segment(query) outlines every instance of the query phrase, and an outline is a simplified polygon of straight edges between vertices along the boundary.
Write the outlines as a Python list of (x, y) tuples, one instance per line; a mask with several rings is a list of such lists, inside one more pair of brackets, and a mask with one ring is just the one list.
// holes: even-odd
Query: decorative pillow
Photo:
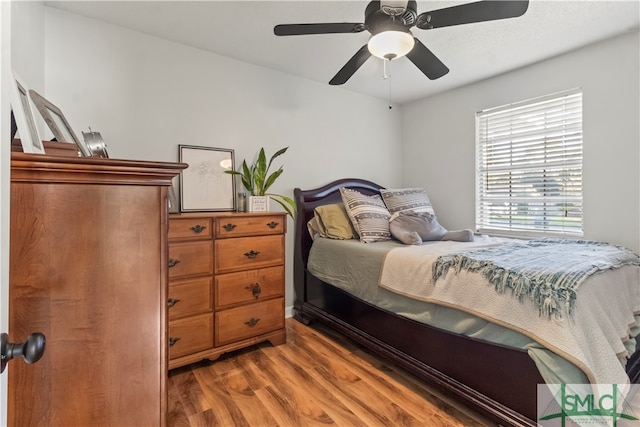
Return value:
[(323, 231), (321, 230), (316, 217), (314, 215), (314, 217), (310, 219), (307, 223), (307, 228), (310, 235), (313, 241), (318, 236), (325, 237)]
[(427, 212), (435, 215), (434, 210), (425, 190), (422, 188), (405, 188), (403, 189), (381, 189), (381, 195), (385, 204), (391, 215), (391, 219), (396, 218), (400, 212), (412, 211), (415, 212)]
[(427, 212), (420, 212), (407, 211), (403, 212), (399, 212), (397, 217), (390, 221), (390, 231), (393, 237), (407, 245), (419, 245), (426, 241), (450, 240), (467, 242), (474, 241), (473, 232), (470, 230), (447, 231), (444, 227), (440, 225), (434, 214)]
[(340, 190), (343, 202), (349, 217), (362, 242), (366, 243), (379, 241), (390, 240), (391, 236), (389, 226), (390, 214), (385, 205), (380, 195), (368, 196), (354, 190), (342, 187)]
[(318, 228), (322, 231), (321, 236), (334, 239), (352, 239), (358, 237), (354, 229), (346, 211), (343, 203), (338, 203), (315, 207), (314, 216), (317, 221)]

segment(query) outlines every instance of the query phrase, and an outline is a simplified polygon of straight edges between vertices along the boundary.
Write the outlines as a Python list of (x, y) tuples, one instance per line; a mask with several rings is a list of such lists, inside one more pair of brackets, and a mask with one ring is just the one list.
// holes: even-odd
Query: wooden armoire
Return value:
[(166, 381), (168, 365), (167, 342), (167, 235), (168, 223), (167, 194), (171, 181), (186, 165), (178, 163), (149, 162), (12, 153), (11, 168), (9, 323), (9, 337), (14, 342), (19, 342), (35, 331), (46, 336), (45, 354), (37, 363), (27, 364), (22, 360), (11, 361), (8, 367), (8, 421), (10, 426), (44, 425), (57, 426), (164, 426), (167, 401)]

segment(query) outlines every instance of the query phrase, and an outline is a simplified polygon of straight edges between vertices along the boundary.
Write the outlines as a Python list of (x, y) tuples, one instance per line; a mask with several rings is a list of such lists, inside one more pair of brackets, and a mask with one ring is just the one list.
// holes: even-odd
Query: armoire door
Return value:
[[(167, 334), (166, 302), (167, 296), (167, 228), (166, 187), (144, 178), (144, 170), (131, 170), (131, 165), (117, 167), (115, 173), (108, 162), (88, 165), (103, 168), (105, 176), (84, 171), (81, 164), (56, 164), (46, 178), (17, 169), (15, 156), (12, 166), (10, 241), (10, 290), (9, 325), (11, 337), (25, 337), (35, 330), (46, 335), (46, 351), (41, 360), (31, 366), (17, 360), (9, 368), (8, 417), (10, 426), (40, 425), (67, 426), (164, 425), (166, 412)], [(120, 173), (132, 174), (123, 182)], [(166, 170), (165, 182), (169, 183), (171, 176)]]

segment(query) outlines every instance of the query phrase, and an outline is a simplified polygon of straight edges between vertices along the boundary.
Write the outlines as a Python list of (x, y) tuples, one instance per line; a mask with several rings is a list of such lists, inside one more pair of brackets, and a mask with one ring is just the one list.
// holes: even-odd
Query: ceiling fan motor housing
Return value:
[(406, 9), (402, 15), (398, 16), (391, 16), (385, 13), (380, 7), (380, 1), (371, 1), (365, 9), (365, 28), (373, 35), (377, 34), (383, 31), (397, 31), (408, 32), (409, 28), (415, 24), (417, 16), (417, 5), (416, 1), (409, 1)]

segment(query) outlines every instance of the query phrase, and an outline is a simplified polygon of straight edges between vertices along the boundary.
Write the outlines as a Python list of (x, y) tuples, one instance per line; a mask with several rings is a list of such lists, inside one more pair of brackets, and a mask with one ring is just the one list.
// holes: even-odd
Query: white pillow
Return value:
[(340, 191), (345, 208), (354, 227), (359, 236), (361, 241), (366, 243), (380, 241), (391, 240), (391, 235), (389, 225), (389, 221), (391, 216), (382, 199), (379, 195), (367, 196), (357, 191), (343, 187)]
[(414, 212), (427, 212), (435, 215), (434, 210), (425, 190), (422, 188), (405, 188), (401, 189), (381, 189), (381, 195), (387, 208), (391, 215), (391, 220), (395, 219), (399, 214), (401, 212), (413, 211)]

